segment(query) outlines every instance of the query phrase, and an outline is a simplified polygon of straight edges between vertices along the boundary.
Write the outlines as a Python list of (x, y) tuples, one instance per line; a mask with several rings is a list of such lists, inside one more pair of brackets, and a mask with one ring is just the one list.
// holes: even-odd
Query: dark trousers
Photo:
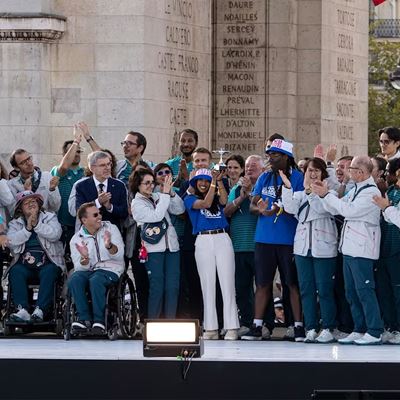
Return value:
[(148, 275), (145, 264), (140, 262), (138, 256), (138, 249), (133, 250), (133, 256), (131, 259), (125, 258), (125, 263), (127, 267), (130, 261), (135, 284), (136, 291), (141, 322), (142, 321), (147, 318), (147, 311), (149, 291), (149, 284)]
[(255, 274), (254, 265), (254, 252), (235, 252), (235, 278), (236, 300), (239, 311), (239, 315), (240, 325), (250, 327), (252, 326), (254, 315), (254, 278)]
[(353, 331), (354, 327), (353, 319), (351, 313), (350, 306), (346, 298), (345, 291), (344, 277), (343, 270), (343, 256), (340, 252), (337, 257), (337, 261), (335, 277), (335, 286), (334, 286), (336, 306), (337, 311), (336, 318), (339, 330), (343, 332), (350, 333)]
[(318, 299), (323, 329), (332, 329), (336, 327), (336, 307), (334, 293), (334, 288), (336, 264), (336, 257), (332, 258), (317, 258), (310, 256), (302, 256), (296, 255), (295, 259), (298, 275), (301, 298), (303, 309), (305, 325), (306, 330), (314, 329), (318, 331), (319, 324)]
[(194, 254), (194, 251), (186, 250), (180, 250), (181, 258), (181, 284), (179, 306), (179, 317), (198, 319), (201, 321), (203, 320), (203, 305), (201, 285)]
[(149, 278), (149, 289), (148, 314), (149, 318), (160, 318), (162, 313), (167, 318), (175, 318), (177, 309), (180, 279), (180, 256), (179, 252), (171, 252), (168, 250), (161, 252), (149, 253), (146, 265)]
[(27, 265), (21, 263), (17, 263), (11, 267), (9, 274), (9, 280), (11, 287), (13, 301), (16, 306), (19, 305), (28, 310), (30, 305), (29, 302), (28, 285), (29, 281), (35, 280), (39, 280), (39, 291), (36, 306), (40, 308), (44, 313), (51, 309), (54, 301), (54, 286), (61, 273), (61, 269), (56, 265), (52, 263), (47, 263), (39, 267)]
[(391, 331), (398, 331), (400, 327), (400, 253), (391, 257), (381, 258), (376, 264), (375, 272), (376, 284), (376, 292), (381, 312), (384, 322), (385, 328)]
[[(100, 269), (93, 271), (77, 271), (72, 274), (69, 280), (68, 285), (69, 290), (74, 300), (76, 307), (79, 320), (86, 321), (92, 321), (104, 324), (105, 320), (106, 294), (107, 288), (118, 281), (118, 275), (113, 272)], [(92, 311), (90, 308), (87, 295), (89, 289), (92, 301)]]
[(373, 267), (374, 265), (374, 260), (359, 257), (343, 256), (345, 286), (346, 296), (349, 302), (354, 323), (354, 332), (364, 333), (366, 332), (375, 337), (379, 337), (383, 331), (383, 323), (381, 317), (375, 290), (375, 284)]

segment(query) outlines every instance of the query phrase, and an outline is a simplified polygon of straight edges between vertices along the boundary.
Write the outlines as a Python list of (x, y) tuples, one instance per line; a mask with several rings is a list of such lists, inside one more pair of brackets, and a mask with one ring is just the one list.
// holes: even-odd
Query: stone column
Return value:
[(299, 64), (298, 79), (298, 112), (299, 116), (297, 138), (299, 155), (303, 156), (310, 153), (312, 146), (319, 141), (325, 144), (338, 143), (338, 156), (362, 154), (367, 154), (368, 129), (367, 131), (368, 94), (368, 2), (360, 0), (309, 0), (299, 2), (299, 30), (298, 53)]
[(71, 124), (78, 119), (87, 120), (99, 143), (121, 156), (120, 142), (128, 131), (135, 130), (144, 133), (148, 142), (144, 158), (158, 162), (168, 159), (176, 148), (178, 132), (184, 128), (197, 129), (202, 145), (208, 145), (209, 134), (210, 72), (211, 57), (210, 38), (210, 0), (122, 0), (118, 1), (96, 0), (86, 2), (71, 0), (58, 0), (54, 2), (56, 12), (67, 16), (68, 28), (64, 38), (52, 52), (53, 82), (53, 92), (59, 100), (60, 108), (52, 114), (53, 135), (60, 138), (59, 145), (71, 132)]
[[(6, 167), (10, 168), (8, 161), (10, 153), (18, 147), (25, 148), (33, 154), (36, 163), (40, 165), (49, 155), (51, 147), (51, 133), (49, 125), (50, 103), (51, 92), (50, 87), (51, 78), (49, 53), (51, 45), (59, 40), (65, 29), (65, 21), (63, 17), (47, 13), (47, 2), (32, 1), (29, 9), (28, 2), (20, 0), (13, 2), (2, 2), (0, 6), (0, 110), (0, 123), (1, 157)], [(30, 10), (28, 13), (23, 11)]]
[(215, 3), (215, 37), (214, 46), (215, 70), (214, 97), (215, 102), (214, 127), (214, 142), (216, 146), (244, 155), (263, 152), (264, 139), (276, 131), (295, 143), (296, 157), (312, 156), (315, 143), (337, 143), (339, 156), (347, 154), (362, 154), (367, 152), (368, 26), (368, 2), (361, 0), (262, 0), (237, 1), (219, 0)]

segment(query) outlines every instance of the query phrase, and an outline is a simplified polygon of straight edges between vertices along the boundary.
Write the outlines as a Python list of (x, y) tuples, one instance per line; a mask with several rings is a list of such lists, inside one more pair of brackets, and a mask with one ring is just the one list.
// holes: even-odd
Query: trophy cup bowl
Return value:
[(225, 163), (224, 164), (223, 156), (230, 153), (230, 151), (225, 150), (222, 148), (218, 149), (220, 150), (213, 150), (212, 152), (220, 155), (220, 159), (218, 163), (214, 165), (214, 170), (221, 172), (225, 171), (227, 167)]

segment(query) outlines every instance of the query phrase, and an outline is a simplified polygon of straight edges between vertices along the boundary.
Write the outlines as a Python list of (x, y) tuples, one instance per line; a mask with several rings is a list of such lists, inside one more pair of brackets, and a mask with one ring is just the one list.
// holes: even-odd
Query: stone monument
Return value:
[(338, 143), (339, 155), (367, 153), (368, 3), (364, 0), (192, 0), (3, 0), (0, 5), (0, 136), (2, 143), (1, 155), (4, 160), (15, 147), (25, 147), (33, 152), (36, 162), (46, 169), (59, 162), (62, 142), (71, 138), (73, 122), (86, 120), (100, 145), (121, 154), (120, 142), (128, 130), (142, 131), (149, 140), (145, 158), (160, 161), (169, 158), (177, 149), (178, 132), (187, 127), (199, 132), (201, 145), (214, 149), (219, 147), (244, 156), (255, 153), (263, 154), (265, 138), (276, 131), (295, 143), (296, 157), (311, 155), (315, 143)]

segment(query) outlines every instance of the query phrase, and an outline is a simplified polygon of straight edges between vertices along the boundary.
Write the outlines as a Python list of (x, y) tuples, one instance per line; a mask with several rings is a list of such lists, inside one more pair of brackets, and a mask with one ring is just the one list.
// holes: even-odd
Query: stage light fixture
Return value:
[(185, 359), (198, 358), (202, 356), (203, 352), (203, 341), (200, 334), (200, 325), (198, 320), (178, 319), (152, 319), (150, 320), (145, 320), (143, 335), (143, 353), (144, 357), (181, 357)]

